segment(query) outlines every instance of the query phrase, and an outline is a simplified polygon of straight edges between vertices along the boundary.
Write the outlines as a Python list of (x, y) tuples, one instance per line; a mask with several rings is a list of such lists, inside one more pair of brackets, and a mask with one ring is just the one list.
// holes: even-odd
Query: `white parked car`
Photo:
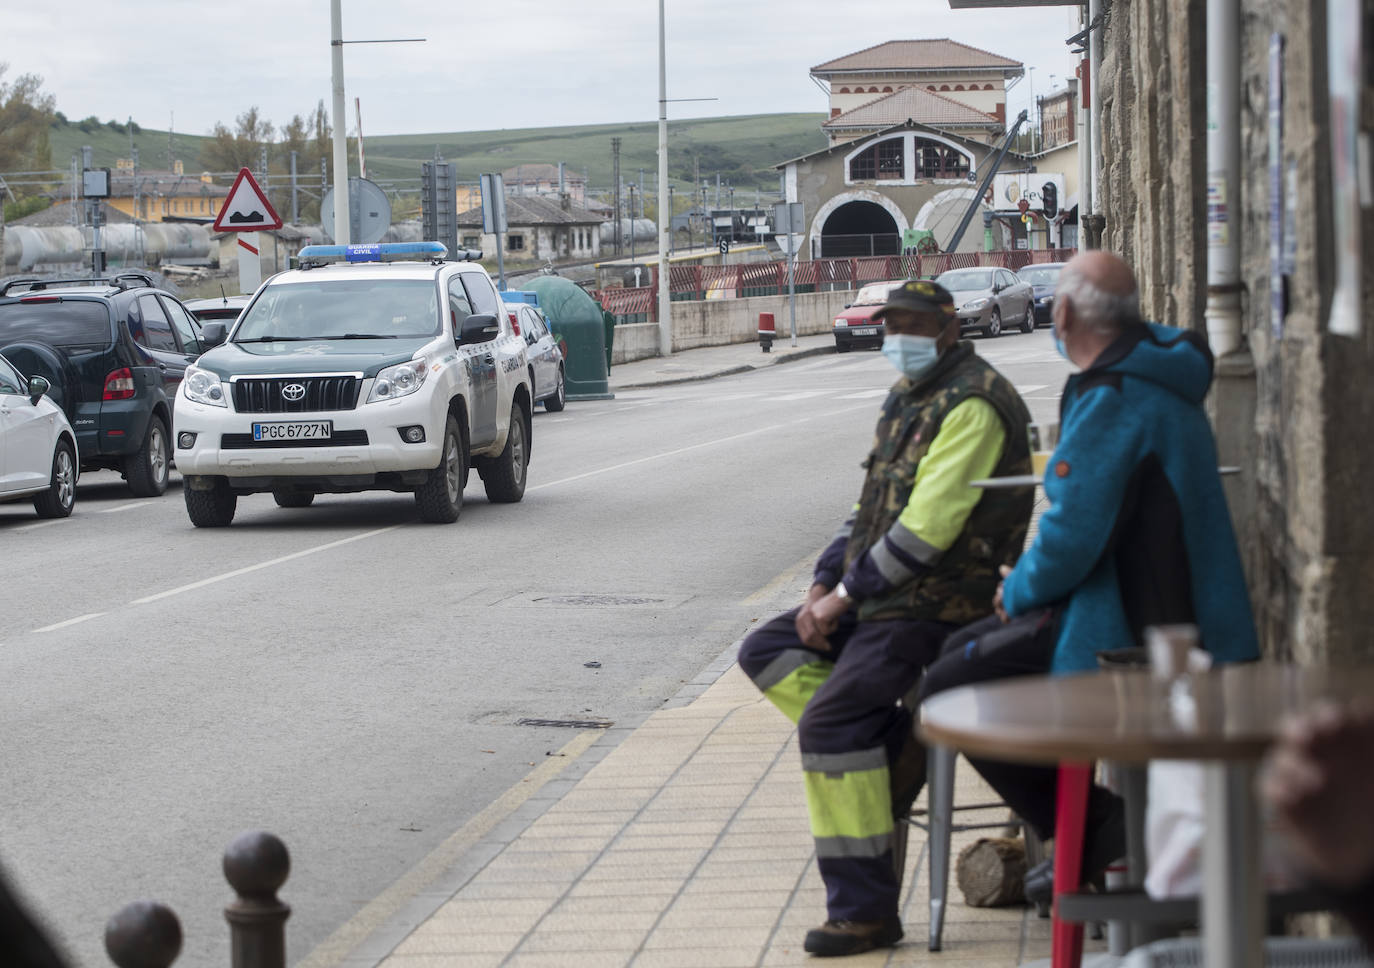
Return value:
[(533, 376), (535, 401), (544, 403), (545, 409), (550, 412), (561, 412), (566, 406), (566, 381), (562, 351), (553, 336), (543, 312), (535, 306), (523, 304), (508, 307), (519, 323), (518, 329), (527, 346), (527, 355)]
[(422, 520), (448, 523), (458, 518), (469, 468), (479, 471), (489, 500), (502, 503), (522, 500), (529, 457), (533, 396), (524, 339), (516, 335), (489, 275), (476, 261), (448, 261), (442, 243), (426, 242), (340, 246), (306, 246), (299, 255), (299, 268), (275, 274), (260, 287), (227, 334), (223, 323), (206, 323), (202, 335), (209, 348), (188, 370), (177, 399), (173, 438), (189, 516), (197, 527), (229, 525), (240, 495), (270, 491), (281, 507), (306, 507), (317, 494), (385, 490), (414, 494)]
[(49, 381), (41, 376), (25, 377), (4, 357), (0, 355), (0, 502), (30, 497), (38, 514), (46, 519), (70, 516), (74, 505), (79, 463), (73, 430), (61, 407), (48, 397)]

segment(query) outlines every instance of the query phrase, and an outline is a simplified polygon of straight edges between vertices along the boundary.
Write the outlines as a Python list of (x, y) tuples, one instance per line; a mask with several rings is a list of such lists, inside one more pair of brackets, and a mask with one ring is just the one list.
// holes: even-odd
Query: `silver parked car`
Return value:
[(518, 320), (518, 331), (527, 344), (527, 356), (534, 375), (534, 402), (543, 401), (546, 411), (557, 412), (564, 410), (566, 400), (566, 383), (562, 350), (551, 332), (546, 319), (539, 309), (529, 304), (507, 305), (509, 310)]
[(954, 298), (962, 332), (976, 329), (991, 338), (1001, 334), (1004, 324), (1018, 324), (1023, 332), (1032, 332), (1035, 327), (1033, 311), (1033, 288), (1007, 269), (994, 267), (980, 267), (946, 271), (935, 280), (950, 291)]

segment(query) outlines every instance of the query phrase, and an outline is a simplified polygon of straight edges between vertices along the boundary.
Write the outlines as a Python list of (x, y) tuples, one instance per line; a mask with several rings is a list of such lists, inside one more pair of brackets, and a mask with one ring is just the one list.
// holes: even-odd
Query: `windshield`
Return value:
[(858, 306), (880, 305), (886, 303), (889, 292), (894, 288), (894, 283), (867, 284), (858, 291), (851, 305)]
[(992, 284), (990, 271), (952, 271), (941, 275), (935, 280), (951, 292), (991, 289)]
[(340, 279), (336, 277), (301, 283), (286, 283), (267, 287), (244, 314), (232, 337), (235, 342), (378, 338), (430, 338), (442, 331), (435, 282), (425, 279)]
[[(92, 300), (57, 299), (41, 302), (16, 302), (0, 305), (0, 346), (25, 339), (35, 338), (55, 346), (108, 346), (113, 338), (108, 309), (104, 303)], [(33, 298), (53, 298), (43, 296)]]
[(1052, 286), (1056, 284), (1062, 267), (1041, 267), (1029, 266), (1020, 270), (1017, 274), (1023, 281), (1035, 286)]

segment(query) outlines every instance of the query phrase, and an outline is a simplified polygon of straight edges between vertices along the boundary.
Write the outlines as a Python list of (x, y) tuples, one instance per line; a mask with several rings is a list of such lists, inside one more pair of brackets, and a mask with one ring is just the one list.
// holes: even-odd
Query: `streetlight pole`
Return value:
[[(331, 38), (333, 137), (334, 190), (333, 201), (335, 227), (334, 234), (336, 244), (350, 244), (350, 213), (346, 143), (346, 118), (342, 47), (344, 43), (391, 43), (424, 42), (424, 38), (343, 41), (342, 34), (341, 0), (331, 0)], [(361, 163), (361, 133), (360, 129), (360, 159)]]
[(659, 271), (658, 277), (659, 353), (663, 356), (672, 355), (672, 333), (670, 309), (670, 287), (668, 253), (671, 228), (671, 209), (668, 180), (666, 99), (666, 55), (665, 0), (659, 0), (659, 106), (658, 129), (658, 231), (659, 235), (658, 254)]
[(331, 0), (332, 109), (334, 122), (333, 141), (334, 188), (333, 200), (334, 216), (334, 240), (336, 244), (346, 245), (350, 243), (350, 214), (346, 144), (345, 92), (343, 66), (341, 0)]

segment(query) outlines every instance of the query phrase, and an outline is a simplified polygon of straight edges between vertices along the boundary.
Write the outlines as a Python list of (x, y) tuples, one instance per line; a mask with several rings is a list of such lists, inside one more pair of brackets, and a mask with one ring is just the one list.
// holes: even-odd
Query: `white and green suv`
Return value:
[(228, 333), (222, 323), (206, 323), (202, 337), (211, 348), (189, 367), (178, 392), (173, 436), (190, 520), (198, 527), (229, 525), (240, 495), (269, 491), (282, 507), (307, 507), (317, 494), (385, 490), (414, 493), (423, 520), (449, 523), (459, 518), (469, 467), (476, 467), (492, 502), (517, 502), (523, 497), (530, 451), (532, 395), (524, 341), (512, 331), (490, 276), (474, 261), (449, 261), (443, 244), (429, 243), (305, 247), (298, 266), (265, 281)]

